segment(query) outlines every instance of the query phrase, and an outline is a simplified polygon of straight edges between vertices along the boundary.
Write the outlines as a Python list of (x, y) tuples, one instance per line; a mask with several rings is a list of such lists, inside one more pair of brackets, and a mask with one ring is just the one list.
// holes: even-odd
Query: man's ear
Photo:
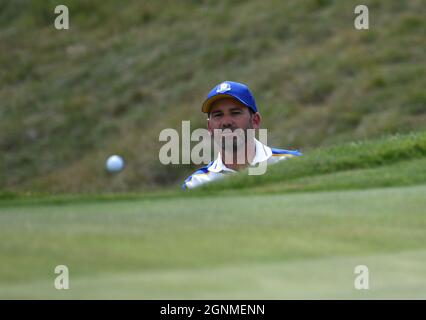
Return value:
[(254, 129), (258, 129), (260, 128), (261, 120), (261, 116), (259, 112), (257, 112), (252, 115), (252, 125)]

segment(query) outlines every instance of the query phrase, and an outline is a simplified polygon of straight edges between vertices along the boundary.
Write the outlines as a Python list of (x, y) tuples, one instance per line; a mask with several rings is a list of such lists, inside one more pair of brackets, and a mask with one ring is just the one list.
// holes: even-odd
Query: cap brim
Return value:
[(238, 98), (230, 94), (222, 93), (224, 94), (218, 94), (208, 99), (203, 103), (202, 108), (202, 112), (207, 113), (210, 111), (211, 107), (211, 105), (216, 101), (225, 98), (232, 98), (238, 101), (248, 107), (246, 103)]

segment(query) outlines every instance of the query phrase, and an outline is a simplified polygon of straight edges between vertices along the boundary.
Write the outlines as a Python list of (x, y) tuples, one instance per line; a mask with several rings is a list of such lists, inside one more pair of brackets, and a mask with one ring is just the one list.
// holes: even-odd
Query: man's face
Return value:
[[(216, 142), (224, 148), (226, 141), (232, 141), (233, 147), (237, 147), (239, 144), (244, 143), (247, 136), (247, 129), (258, 129), (260, 125), (260, 113), (251, 113), (248, 108), (237, 100), (232, 98), (225, 98), (215, 101), (211, 107), (208, 122), (208, 128), (210, 132), (214, 137)], [(215, 129), (225, 130), (225, 132), (218, 136), (213, 133)], [(239, 134), (232, 133), (226, 133), (227, 129), (233, 131), (238, 129)], [(233, 136), (233, 139), (226, 139), (228, 136)], [(242, 131), (245, 137), (241, 136)], [(238, 134), (241, 139), (237, 139)]]

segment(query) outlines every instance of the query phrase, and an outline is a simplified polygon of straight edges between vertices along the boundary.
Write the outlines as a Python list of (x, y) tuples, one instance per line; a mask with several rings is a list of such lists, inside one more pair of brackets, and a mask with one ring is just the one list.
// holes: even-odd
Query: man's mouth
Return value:
[(220, 129), (222, 130), (222, 134), (227, 134), (231, 133), (234, 134), (237, 129), (238, 131), (238, 128), (232, 128), (234, 129), (228, 128), (224, 128), (226, 129)]

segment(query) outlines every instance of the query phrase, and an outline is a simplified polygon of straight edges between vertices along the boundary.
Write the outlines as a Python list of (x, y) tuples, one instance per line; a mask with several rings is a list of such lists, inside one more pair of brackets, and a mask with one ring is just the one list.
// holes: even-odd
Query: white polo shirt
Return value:
[[(212, 162), (206, 166), (198, 170), (186, 179), (182, 187), (184, 189), (191, 189), (201, 185), (224, 177), (230, 174), (236, 173), (237, 171), (226, 167), (222, 160), (220, 151), (215, 161)], [(255, 166), (259, 163), (266, 161), (268, 165), (297, 156), (301, 155), (300, 151), (295, 151), (273, 148), (266, 146), (256, 139), (255, 140), (255, 156), (249, 166)]]

